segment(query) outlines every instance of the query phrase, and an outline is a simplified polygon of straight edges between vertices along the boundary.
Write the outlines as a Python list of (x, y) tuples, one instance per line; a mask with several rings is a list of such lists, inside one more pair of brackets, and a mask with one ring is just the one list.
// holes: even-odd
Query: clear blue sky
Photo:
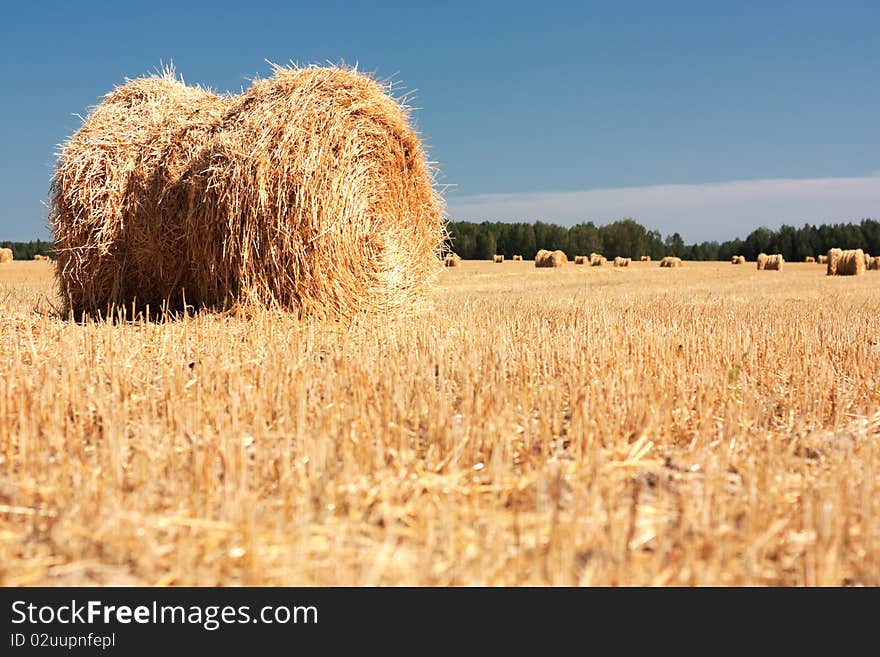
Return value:
[[(46, 236), (44, 208), (56, 145), (77, 128), (80, 115), (123, 79), (143, 75), (172, 60), (185, 79), (225, 91), (238, 91), (255, 74), (269, 72), (265, 59), (281, 63), (347, 62), (398, 80), (415, 91), (416, 121), (444, 175), (441, 182), (457, 185), (448, 195), (451, 215), (481, 195), (561, 192), (668, 184), (688, 185), (739, 180), (845, 178), (880, 176), (880, 1), (829, 2), (671, 2), (538, 3), (520, 6), (508, 2), (424, 3), (226, 3), (4, 3), (0, 20), (0, 58), (4, 93), (0, 113), (3, 156), (0, 162), (0, 240)], [(685, 238), (730, 237), (748, 227), (727, 221), (685, 234)], [(540, 219), (598, 218), (586, 207)], [(651, 209), (636, 218), (651, 226)]]

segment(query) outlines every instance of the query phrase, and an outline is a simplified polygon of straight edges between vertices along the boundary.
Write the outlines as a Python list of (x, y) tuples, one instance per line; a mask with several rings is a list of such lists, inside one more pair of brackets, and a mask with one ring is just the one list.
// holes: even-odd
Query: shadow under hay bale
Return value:
[(73, 313), (102, 314), (110, 307), (185, 307), (224, 309), (241, 305), (281, 306), (315, 316), (344, 317), (363, 312), (405, 309), (419, 301), (433, 275), (445, 234), (441, 199), (432, 186), (433, 176), (420, 141), (409, 124), (408, 111), (372, 78), (344, 68), (275, 68), (272, 78), (257, 81), (240, 96), (222, 96), (179, 82), (171, 73), (130, 81), (108, 94), (61, 150), (52, 184), (50, 217), (57, 251), (57, 274), (61, 295)]

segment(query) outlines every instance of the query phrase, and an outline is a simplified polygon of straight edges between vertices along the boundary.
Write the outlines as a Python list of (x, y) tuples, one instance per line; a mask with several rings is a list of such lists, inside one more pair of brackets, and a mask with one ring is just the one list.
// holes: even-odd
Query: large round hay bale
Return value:
[(826, 275), (837, 275), (837, 269), (840, 258), (843, 254), (843, 250), (838, 248), (831, 248), (826, 255)]
[(512, 261), (523, 261), (523, 256), (518, 254), (514, 254), (512, 257)]
[(607, 259), (603, 255), (595, 253), (591, 253), (589, 258), (589, 262), (590, 266), (603, 266), (607, 263)]
[(535, 267), (559, 267), (567, 264), (568, 260), (566, 255), (562, 250), (549, 251), (542, 249), (536, 254), (535, 263)]
[(775, 254), (769, 255), (763, 254), (759, 254), (758, 259), (758, 270), (777, 271), (781, 271), (784, 263), (784, 257), (780, 254)]
[(444, 265), (447, 267), (456, 267), (460, 265), (461, 258), (458, 254), (451, 252), (446, 255), (444, 259)]
[(880, 270), (880, 256), (873, 256), (867, 268), (867, 269), (876, 271)]
[(5, 263), (12, 262), (14, 259), (13, 251), (9, 248), (0, 248), (0, 263)]
[(651, 260), (651, 256), (649, 255), (644, 255), (640, 257), (640, 261), (645, 262), (650, 262)]
[(805, 263), (815, 263), (816, 261), (815, 257), (811, 256), (806, 256), (805, 259)]
[(827, 275), (863, 275), (866, 269), (866, 265), (864, 253), (862, 249), (847, 250), (835, 249), (831, 249), (828, 253), (828, 260)]
[(735, 255), (733, 256), (732, 257), (731, 264), (737, 265), (744, 264), (746, 263), (746, 259), (745, 256), (741, 255)]
[(493, 258), (493, 263), (503, 263), (504, 261), (504, 255), (494, 255)]
[(828, 256), (826, 255), (819, 255), (817, 258), (817, 263), (820, 264), (826, 264), (827, 266), (828, 260)]
[(660, 263), (660, 267), (665, 268), (679, 268), (683, 266), (683, 262), (681, 258), (672, 256), (666, 256), (661, 259)]
[(445, 236), (441, 205), (421, 143), (408, 123), (408, 112), (372, 78), (345, 68), (275, 68), (272, 78), (257, 81), (240, 96), (221, 96), (182, 83), (169, 74), (130, 81), (109, 93), (62, 148), (52, 186), (50, 221), (53, 227), (61, 293), (73, 313), (102, 313), (112, 306), (184, 307), (226, 308), (240, 304), (276, 305), (320, 316), (350, 316), (360, 312), (410, 307), (431, 280)]

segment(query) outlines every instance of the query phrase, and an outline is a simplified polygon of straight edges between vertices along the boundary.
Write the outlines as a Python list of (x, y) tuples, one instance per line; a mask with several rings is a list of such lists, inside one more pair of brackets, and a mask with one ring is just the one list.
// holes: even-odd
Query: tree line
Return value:
[[(865, 218), (861, 222), (814, 225), (806, 224), (799, 228), (783, 224), (778, 230), (759, 228), (753, 231), (744, 239), (734, 239), (723, 242), (711, 241), (689, 244), (677, 233), (663, 237), (658, 231), (648, 230), (633, 219), (627, 218), (597, 227), (593, 222), (581, 223), (568, 227), (537, 221), (533, 223), (477, 222), (461, 221), (448, 223), (449, 238), (446, 247), (465, 259), (491, 259), (493, 255), (500, 254), (508, 258), (516, 254), (532, 260), (539, 249), (562, 250), (571, 259), (577, 255), (588, 255), (595, 252), (610, 258), (618, 256), (636, 259), (644, 255), (657, 259), (669, 255), (688, 260), (728, 260), (734, 255), (742, 255), (753, 261), (759, 253), (781, 253), (786, 261), (802, 261), (806, 256), (824, 254), (831, 248), (862, 249), (869, 253), (880, 255), (880, 222)], [(12, 248), (16, 260), (30, 260), (37, 254), (52, 256), (52, 241), (34, 240), (27, 242), (0, 242), (0, 247)]]
[(803, 261), (805, 257), (827, 253), (830, 248), (862, 249), (869, 253), (880, 254), (880, 222), (866, 218), (858, 223), (823, 224), (819, 226), (807, 224), (799, 228), (783, 224), (779, 229), (757, 228), (744, 239), (686, 244), (678, 232), (664, 237), (656, 230), (648, 230), (633, 219), (627, 218), (601, 226), (588, 222), (565, 227), (539, 221), (533, 223), (477, 222), (464, 221), (450, 222), (448, 226), (450, 237), (446, 247), (465, 259), (491, 259), (495, 253), (506, 256), (521, 255), (526, 259), (533, 259), (538, 250), (562, 250), (570, 258), (595, 252), (610, 258), (618, 256), (637, 259), (644, 255), (657, 259), (667, 256), (676, 256), (686, 260), (728, 260), (734, 255), (742, 255), (753, 261), (759, 253), (781, 253), (786, 261)]
[(53, 251), (53, 243), (49, 241), (38, 240), (26, 242), (22, 242), (0, 241), (0, 248), (10, 248), (13, 252), (13, 256), (15, 260), (33, 260), (35, 255), (42, 255), (51, 256)]

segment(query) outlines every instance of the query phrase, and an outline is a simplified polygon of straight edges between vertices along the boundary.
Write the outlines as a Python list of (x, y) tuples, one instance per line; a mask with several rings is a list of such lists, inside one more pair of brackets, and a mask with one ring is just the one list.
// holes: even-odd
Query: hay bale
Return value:
[(865, 266), (866, 270), (868, 269), (872, 261), (872, 257), (869, 253), (865, 252), (864, 254)]
[(494, 255), (493, 258), (493, 263), (503, 263), (504, 261), (504, 255)]
[(631, 261), (631, 258), (615, 257), (613, 263), (613, 267), (628, 267)]
[(603, 266), (607, 263), (607, 259), (603, 256), (599, 254), (593, 253), (590, 256), (589, 262), (590, 266)]
[(746, 263), (746, 259), (745, 256), (741, 255), (736, 255), (732, 257), (731, 264), (737, 265), (744, 264)]
[(769, 255), (762, 253), (760, 253), (757, 258), (757, 270), (768, 270), (781, 271), (784, 261), (782, 254), (775, 254)]
[(647, 255), (644, 255), (640, 257), (640, 261), (645, 262), (650, 262), (651, 260), (651, 256)]
[(574, 264), (577, 265), (583, 265), (587, 263), (588, 262), (587, 257), (587, 256), (580, 255), (576, 255), (574, 259)]
[(49, 261), (49, 257), (41, 254), (36, 254), (33, 259), (36, 261)]
[(512, 256), (512, 261), (523, 261), (523, 259), (522, 255), (518, 255), (516, 254)]
[(869, 265), (868, 269), (876, 271), (880, 271), (880, 256), (873, 256)]
[(805, 263), (815, 263), (816, 261), (816, 259), (812, 256), (806, 256), (805, 259)]
[(275, 67), (271, 78), (255, 81), (245, 94), (224, 97), (178, 81), (172, 73), (129, 81), (108, 94), (61, 150), (52, 184), (50, 217), (56, 245), (61, 295), (73, 313), (103, 313), (110, 305), (181, 309), (186, 305), (220, 309), (243, 304), (274, 305), (320, 316), (350, 316), (360, 312), (403, 309), (417, 301), (430, 283), (445, 235), (441, 199), (432, 186), (433, 174), (404, 107), (372, 78), (348, 69)]
[(0, 248), (0, 263), (12, 262), (14, 259), (13, 251), (9, 248)]
[(865, 274), (866, 266), (863, 249), (844, 250), (838, 249), (832, 249), (828, 252), (827, 275), (839, 275), (843, 276), (854, 275), (856, 276)]
[(536, 254), (535, 265), (537, 267), (559, 267), (567, 264), (568, 260), (566, 255), (562, 250), (557, 250), (552, 252), (542, 249)]
[(666, 256), (661, 259), (660, 263), (660, 267), (665, 268), (679, 268), (683, 266), (683, 262), (681, 258), (677, 257), (670, 256)]
[(828, 262), (828, 256), (826, 255), (819, 255), (817, 258), (817, 263), (820, 264), (827, 264)]
[(444, 265), (447, 267), (458, 267), (462, 258), (455, 253), (448, 253), (444, 259)]
[(826, 275), (837, 275), (837, 267), (841, 256), (844, 250), (837, 248), (831, 248), (826, 255)]

